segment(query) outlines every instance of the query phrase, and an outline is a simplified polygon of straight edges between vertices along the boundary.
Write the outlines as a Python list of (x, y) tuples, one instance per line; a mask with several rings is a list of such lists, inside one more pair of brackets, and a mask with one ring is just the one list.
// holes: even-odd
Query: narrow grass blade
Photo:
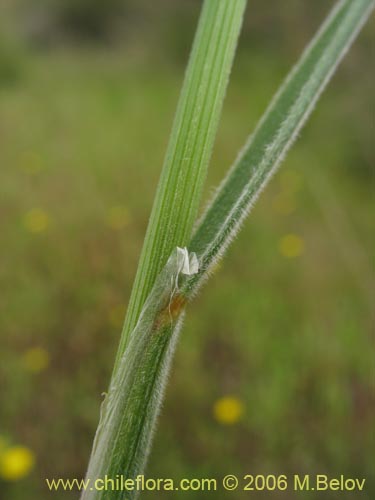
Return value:
[(212, 149), (242, 21), (246, 0), (205, 0), (200, 19), (175, 118), (163, 168), (147, 231), (131, 296), (118, 354), (117, 361), (124, 351), (130, 332), (134, 329), (145, 300), (149, 293), (158, 274), (165, 264), (175, 246), (185, 246), (191, 236), (192, 228), (196, 218), (201, 196), (201, 191)]
[(254, 132), (240, 154), (234, 165), (222, 183), (200, 222), (189, 245), (189, 249), (196, 252), (201, 264), (201, 272), (188, 281), (186, 293), (194, 293), (207, 274), (232, 240), (260, 193), (280, 164), (285, 154), (292, 144), (301, 128), (312, 111), (316, 102), (336, 68), (374, 7), (374, 0), (342, 0), (336, 5), (280, 89)]

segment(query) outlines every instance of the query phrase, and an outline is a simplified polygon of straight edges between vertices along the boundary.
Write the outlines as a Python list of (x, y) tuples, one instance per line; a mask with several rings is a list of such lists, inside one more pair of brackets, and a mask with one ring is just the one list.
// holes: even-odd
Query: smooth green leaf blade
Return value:
[(259, 195), (283, 159), (285, 154), (292, 144), (301, 128), (313, 110), (315, 104), (336, 68), (374, 7), (375, 2), (371, 0), (342, 0), (336, 5), (276, 95), (250, 139), (241, 152), (237, 160), (220, 186), (202, 218), (189, 245), (189, 249), (197, 253), (202, 267), (201, 272), (189, 280), (186, 293), (194, 293), (217, 260), (223, 254)]
[(128, 308), (128, 312), (120, 343), (117, 360), (123, 353), (130, 333), (135, 327), (140, 312), (158, 274), (165, 264), (175, 246), (185, 246), (190, 237), (199, 206), (202, 188), (213, 145), (242, 21), (246, 0), (205, 0), (202, 11), (175, 118), (168, 148), (151, 215)]

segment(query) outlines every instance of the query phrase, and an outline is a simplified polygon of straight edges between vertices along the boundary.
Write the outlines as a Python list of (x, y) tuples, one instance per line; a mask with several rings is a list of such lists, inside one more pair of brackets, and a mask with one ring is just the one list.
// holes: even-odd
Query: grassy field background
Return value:
[[(106, 390), (168, 136), (200, 2), (181, 2), (181, 6), (162, 0), (162, 13), (143, 2), (131, 3), (135, 26), (117, 39), (77, 39), (62, 31), (56, 38), (21, 30), (21, 5), (15, 12), (5, 1), (2, 22), (5, 34), (0, 44), (0, 160), (1, 280), (0, 331), (0, 498), (8, 500), (77, 498), (77, 492), (48, 492), (44, 478), (83, 476), (97, 422), (101, 393)], [(375, 35), (373, 25), (368, 25), (337, 74), (293, 150), (255, 208), (224, 263), (188, 312), (147, 472), (150, 477), (192, 478), (254, 473), (343, 475), (368, 478), (362, 499), (372, 499), (375, 491), (373, 472), (374, 430), (373, 260), (374, 180), (373, 114), (374, 102), (371, 50)], [(303, 2), (291, 2), (287, 10), (274, 0), (268, 7), (256, 0), (248, 12), (206, 188), (206, 199), (220, 180), (277, 87), (328, 9), (324, 2), (317, 2), (315, 9)], [(197, 499), (219, 493), (144, 493), (144, 498)], [(261, 498), (293, 498), (292, 491), (257, 495)], [(220, 498), (248, 498), (248, 492), (220, 493)], [(11, 463), (10, 452), (19, 446), (24, 450)], [(342, 492), (337, 498), (355, 498)], [(318, 499), (337, 497), (322, 493)]]

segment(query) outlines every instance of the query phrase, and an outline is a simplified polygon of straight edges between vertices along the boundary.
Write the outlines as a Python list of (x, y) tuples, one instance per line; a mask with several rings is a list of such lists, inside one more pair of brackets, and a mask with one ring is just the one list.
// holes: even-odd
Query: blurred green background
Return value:
[[(1, 233), (0, 498), (5, 500), (78, 498), (77, 492), (48, 492), (45, 477), (83, 477), (97, 421), (102, 392), (106, 389), (190, 47), (201, 2), (193, 0), (106, 0), (2, 0), (0, 6), (0, 205)], [(375, 33), (373, 20), (364, 29), (279, 172), (261, 198), (223, 264), (190, 310), (183, 330), (147, 472), (150, 477), (193, 478), (253, 473), (346, 475), (368, 479), (364, 493), (295, 494), (291, 491), (255, 494), (257, 498), (374, 498), (374, 376), (373, 311), (374, 131), (373, 52)], [(258, 120), (265, 106), (331, 6), (333, 1), (250, 1), (204, 196), (208, 198)], [(249, 492), (220, 493), (147, 493), (142, 497), (158, 499), (249, 498)]]

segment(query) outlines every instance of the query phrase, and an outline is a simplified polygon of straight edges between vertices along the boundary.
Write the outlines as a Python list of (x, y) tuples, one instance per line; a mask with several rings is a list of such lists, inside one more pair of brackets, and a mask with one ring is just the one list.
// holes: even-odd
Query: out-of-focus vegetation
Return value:
[[(48, 493), (43, 478), (83, 476), (97, 420), (101, 393), (106, 390), (131, 285), (160, 168), (200, 2), (159, 0), (157, 10), (154, 2), (105, 2), (109, 10), (101, 11), (104, 2), (35, 2), (6, 0), (0, 5), (0, 126), (1, 312), (0, 497), (8, 500), (77, 498), (77, 493)], [(373, 498), (372, 466), (374, 405), (373, 348), (371, 332), (374, 289), (372, 263), (374, 205), (373, 186), (373, 72), (370, 67), (374, 30), (370, 23), (348, 56), (279, 174), (261, 199), (221, 269), (193, 307), (185, 324), (148, 472), (149, 477), (218, 477), (231, 473), (320, 473), (368, 477), (363, 498)], [(282, 79), (328, 9), (327, 2), (254, 2), (250, 3), (206, 190), (207, 195), (220, 179)], [(144, 498), (201, 498), (203, 493), (153, 493), (144, 494)], [(221, 498), (248, 498), (240, 493), (220, 493)], [(271, 498), (292, 498), (288, 490)]]

